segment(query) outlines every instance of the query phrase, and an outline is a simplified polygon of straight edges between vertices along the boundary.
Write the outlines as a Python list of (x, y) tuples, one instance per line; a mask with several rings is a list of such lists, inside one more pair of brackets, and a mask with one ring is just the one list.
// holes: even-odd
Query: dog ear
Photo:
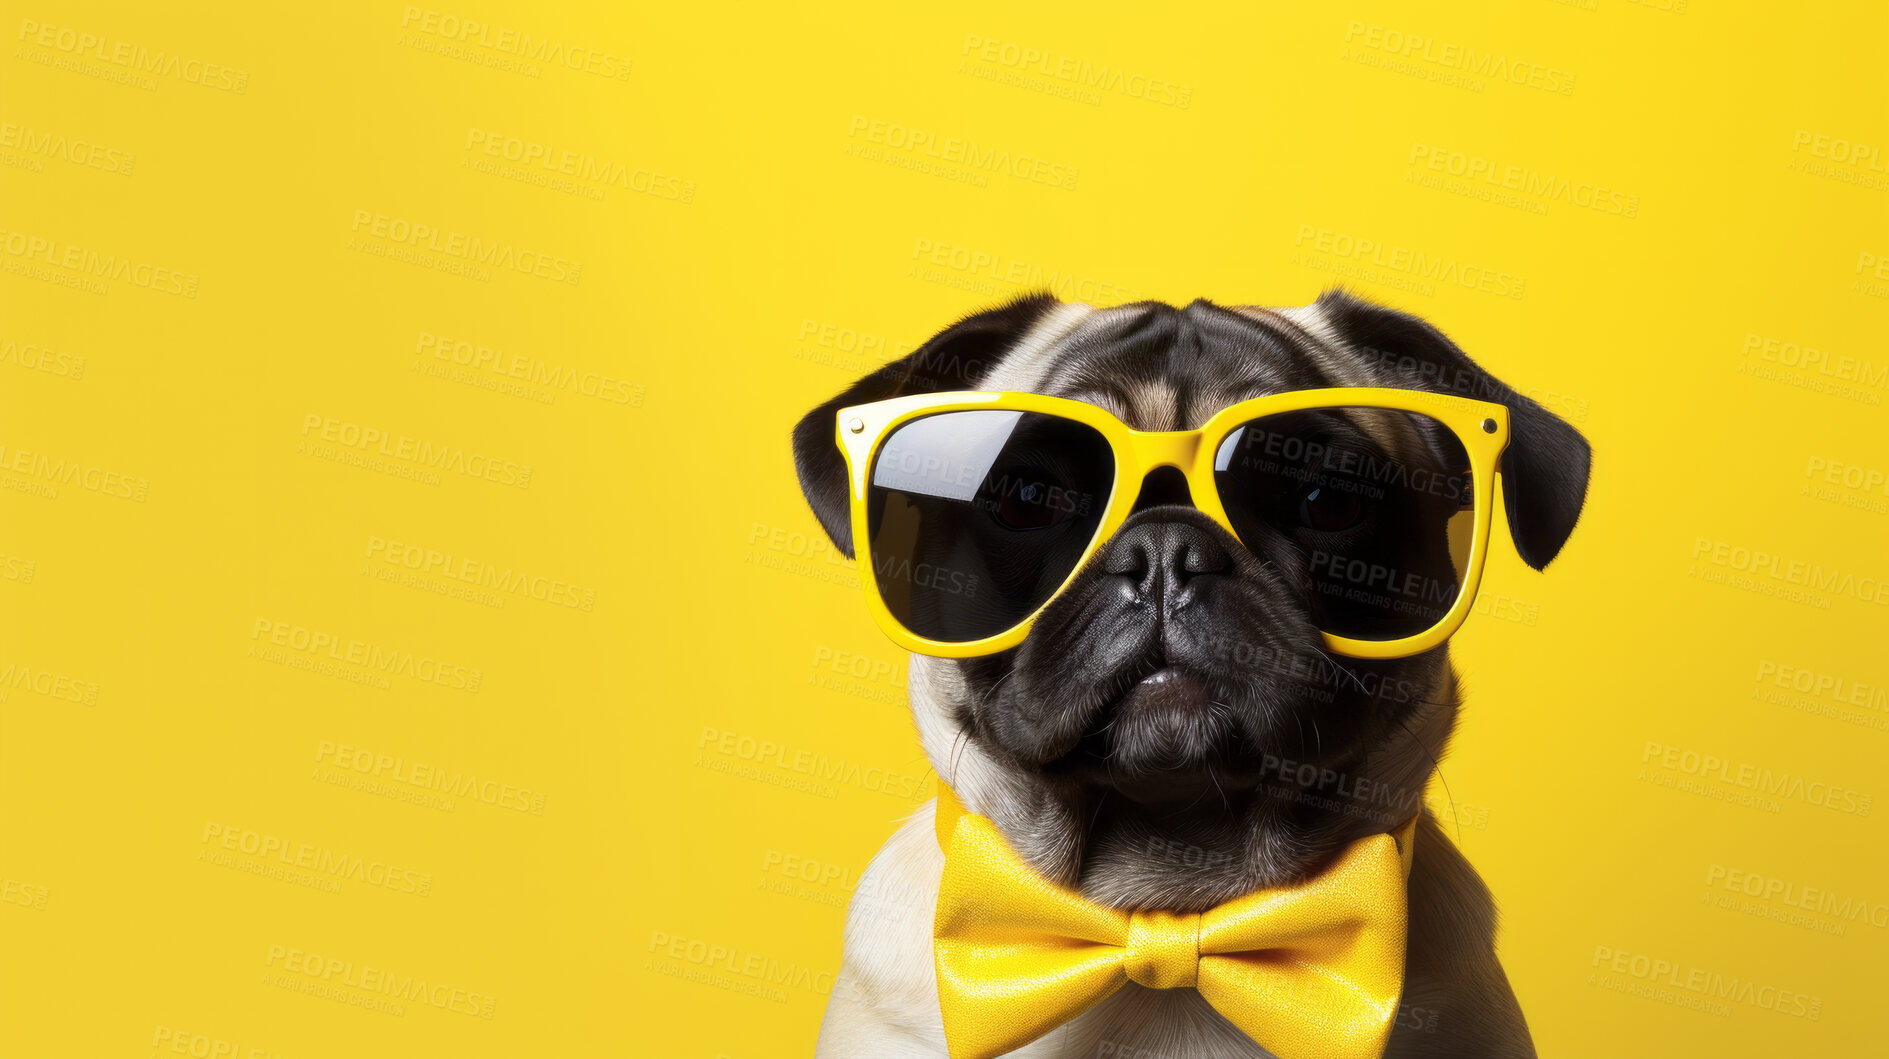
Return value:
[(1437, 328), (1415, 316), (1366, 302), (1343, 291), (1328, 291), (1316, 303), (1341, 336), (1381, 374), (1402, 379), (1406, 386), (1504, 404), (1511, 412), (1511, 438), (1501, 462), (1506, 514), (1517, 551), (1532, 568), (1543, 569), (1558, 553), (1574, 529), (1584, 503), (1592, 456), (1588, 442), (1575, 428), (1480, 368)]
[(971, 315), (934, 336), (916, 351), (869, 374), (804, 416), (794, 428), (792, 441), (796, 470), (807, 502), (838, 549), (849, 557), (853, 555), (846, 463), (836, 443), (836, 413), (840, 408), (905, 395), (967, 389), (994, 366), (1015, 342), (1048, 313), (1061, 304), (1053, 295), (1043, 292), (1024, 295), (993, 309)]

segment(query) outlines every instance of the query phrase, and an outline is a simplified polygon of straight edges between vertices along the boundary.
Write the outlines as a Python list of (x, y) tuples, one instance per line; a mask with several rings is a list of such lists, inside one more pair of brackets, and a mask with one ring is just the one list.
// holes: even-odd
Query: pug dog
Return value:
[[(923, 752), (968, 811), (989, 817), (1014, 850), (1041, 876), (1112, 908), (1200, 911), (1245, 894), (1313, 876), (1351, 842), (1418, 817), (1409, 876), (1405, 979), (1386, 1054), (1399, 1059), (1534, 1056), (1527, 1025), (1495, 951), (1495, 911), (1489, 891), (1421, 801), (1455, 726), (1460, 693), (1445, 643), (1408, 657), (1372, 661), (1323, 650), (1301, 549), (1250, 549), (1193, 505), (1185, 477), (1164, 467), (1144, 479), (1131, 516), (1045, 608), (1020, 644), (979, 658), (911, 657), (909, 696)], [(847, 467), (835, 442), (837, 410), (902, 395), (961, 390), (1030, 392), (1090, 402), (1140, 431), (1193, 430), (1226, 405), (1265, 394), (1328, 387), (1397, 387), (1500, 403), (1510, 411), (1511, 437), (1500, 463), (1506, 523), (1521, 558), (1538, 570), (1553, 560), (1574, 528), (1585, 499), (1591, 449), (1576, 429), (1481, 369), (1438, 329), (1416, 317), (1335, 290), (1298, 309), (1141, 302), (1103, 309), (1035, 293), (965, 318), (807, 414), (793, 432), (794, 461), (807, 502), (840, 551), (853, 554)], [(945, 1057), (930, 930), (944, 862), (930, 803), (901, 826), (869, 864), (848, 910), (842, 965), (817, 1038), (820, 1057)], [(1270, 1056), (1189, 989), (1148, 989), (1131, 982), (1065, 1025), (1008, 1054), (1034, 1059)]]

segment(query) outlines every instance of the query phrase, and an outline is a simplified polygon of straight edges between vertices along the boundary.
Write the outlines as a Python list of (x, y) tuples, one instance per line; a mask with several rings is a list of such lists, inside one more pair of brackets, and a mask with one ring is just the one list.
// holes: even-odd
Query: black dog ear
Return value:
[(1588, 442), (1574, 427), (1484, 371), (1437, 328), (1414, 316), (1363, 301), (1341, 290), (1322, 294), (1317, 304), (1336, 329), (1381, 375), (1401, 379), (1400, 385), (1505, 404), (1511, 412), (1511, 439), (1501, 461), (1506, 513), (1518, 554), (1532, 567), (1540, 571), (1559, 553), (1577, 523), (1584, 502), (1592, 456)]
[(994, 309), (972, 314), (933, 337), (915, 352), (868, 375), (804, 416), (793, 430), (793, 452), (798, 477), (808, 503), (837, 548), (851, 558), (853, 553), (846, 463), (837, 445), (836, 412), (841, 408), (904, 395), (967, 389), (990, 369), (1017, 340), (1061, 302), (1047, 292), (1021, 296)]

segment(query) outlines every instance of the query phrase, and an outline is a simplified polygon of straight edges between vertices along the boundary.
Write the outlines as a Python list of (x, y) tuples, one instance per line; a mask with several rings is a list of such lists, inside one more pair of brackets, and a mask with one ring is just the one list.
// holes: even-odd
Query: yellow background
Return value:
[[(800, 413), (966, 312), (1035, 282), (1068, 296), (1301, 304), (1336, 282), (1435, 320), (1481, 363), (1577, 422), (1598, 453), (1584, 521), (1546, 575), (1497, 547), (1455, 654), (1471, 695), (1434, 801), (1501, 902), (1503, 958), (1543, 1055), (1862, 1054), (1876, 1048), (1889, 899), (1885, 851), (1885, 494), (1889, 286), (1889, 128), (1880, 78), (1884, 9), (1625, 0), (1267, 6), (1185, 17), (1138, 4), (1035, 13), (1007, 3), (926, 10), (354, 4), (336, 15), (234, 4), (186, 15), (148, 4), (7, 1), (0, 111), (0, 1017), (8, 1055), (648, 1055), (747, 1058), (808, 1054), (839, 954), (842, 906), (860, 869), (929, 782), (902, 704), (902, 669), (797, 494), (785, 439)], [(471, 239), (512, 261), (466, 274)], [(535, 147), (577, 176), (502, 158)], [(442, 253), (383, 237), (423, 225)]]

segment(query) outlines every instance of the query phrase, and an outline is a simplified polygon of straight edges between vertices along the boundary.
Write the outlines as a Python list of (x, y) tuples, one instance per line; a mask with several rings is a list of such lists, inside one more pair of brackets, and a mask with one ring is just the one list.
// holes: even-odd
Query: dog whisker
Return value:
[[(1453, 801), (1453, 796), (1438, 760), (1420, 738), (1404, 722), (1401, 717), (1396, 717), (1398, 723), (1412, 739), (1429, 760), (1432, 770), (1443, 784), (1452, 820), (1455, 826), (1457, 839), (1460, 843), (1462, 838), (1460, 818)], [(1423, 702), (1422, 705), (1456, 706), (1460, 703), (1435, 703)]]
[(1326, 660), (1336, 672), (1350, 678), (1360, 691), (1368, 694), (1368, 690), (1363, 680), (1355, 673), (1338, 662), (1331, 654), (1320, 647), (1315, 646), (1311, 649)]
[(953, 739), (953, 743), (948, 758), (951, 775), (951, 786), (955, 789), (957, 785), (957, 776), (959, 760), (964, 748), (968, 743), (968, 730), (960, 729)]
[(990, 697), (995, 694), (1005, 681), (1015, 674), (1017, 670), (1013, 667), (1002, 675), (980, 698), (977, 709), (973, 711), (975, 715), (982, 712), (988, 705)]

